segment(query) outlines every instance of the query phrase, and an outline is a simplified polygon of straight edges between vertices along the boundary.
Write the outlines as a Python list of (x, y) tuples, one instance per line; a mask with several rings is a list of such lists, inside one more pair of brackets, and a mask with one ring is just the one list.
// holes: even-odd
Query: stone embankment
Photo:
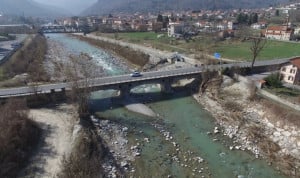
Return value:
[(264, 90), (260, 90), (258, 91), (260, 95), (264, 96), (273, 100), (276, 102), (280, 103), (296, 110), (300, 112), (300, 105), (294, 104), (279, 97)]
[(95, 116), (91, 116), (91, 119), (99, 135), (102, 139), (109, 151), (112, 156), (112, 159), (108, 159), (104, 160), (104, 162), (102, 166), (104, 170), (108, 176), (113, 178), (117, 176), (118, 169), (134, 172), (135, 171), (130, 164), (134, 160), (136, 156), (140, 156), (140, 151), (138, 146), (133, 146), (129, 149), (127, 136), (128, 132), (128, 128), (112, 122), (108, 120), (104, 120), (96, 118)]

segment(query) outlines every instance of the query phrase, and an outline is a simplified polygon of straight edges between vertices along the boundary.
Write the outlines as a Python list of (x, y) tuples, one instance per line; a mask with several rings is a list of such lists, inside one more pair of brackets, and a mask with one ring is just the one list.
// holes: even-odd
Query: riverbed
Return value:
[[(127, 137), (128, 142), (126, 146), (130, 149), (133, 147), (139, 150), (139, 154), (131, 164), (131, 166), (125, 174), (129, 176), (140, 177), (273, 177), (283, 177), (280, 173), (266, 163), (264, 160), (255, 158), (254, 154), (239, 150), (230, 150), (231, 140), (222, 135), (211, 114), (209, 113), (190, 96), (184, 91), (167, 95), (161, 94), (155, 86), (145, 86), (138, 91), (145, 94), (136, 94), (136, 100), (143, 102), (158, 115), (155, 117), (149, 117), (129, 111), (119, 102), (114, 102), (114, 99), (110, 99), (110, 95), (116, 95), (113, 91), (100, 91), (92, 93), (91, 102), (91, 110), (103, 119), (106, 119), (115, 124), (128, 128)], [(87, 43), (63, 34), (50, 34), (48, 39), (54, 41), (63, 47), (65, 56), (74, 53), (79, 54), (82, 52), (88, 54), (100, 66), (104, 68), (106, 75), (115, 75), (129, 73), (129, 68), (119, 59), (102, 50)]]

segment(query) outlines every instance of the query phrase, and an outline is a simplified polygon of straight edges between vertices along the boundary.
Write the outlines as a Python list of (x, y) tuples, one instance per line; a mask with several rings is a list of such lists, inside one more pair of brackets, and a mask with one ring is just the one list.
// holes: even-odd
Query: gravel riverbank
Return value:
[(42, 131), (42, 137), (38, 147), (25, 170), (21, 173), (20, 177), (26, 178), (29, 177), (56, 177), (61, 169), (61, 161), (64, 156), (68, 156), (71, 152), (74, 140), (76, 139), (77, 133), (73, 131), (78, 120), (78, 116), (73, 113), (76, 113), (76, 108), (72, 105), (66, 104), (62, 104), (55, 107), (44, 108), (38, 109), (31, 109), (29, 113), (30, 117), (38, 124)]
[[(296, 126), (281, 120), (284, 118), (273, 119), (277, 117), (269, 108), (258, 101), (249, 101), (248, 96), (249, 98), (250, 93), (248, 85), (242, 82), (238, 82), (221, 89), (221, 97), (217, 97), (208, 92), (200, 95), (195, 93), (194, 98), (208, 110), (215, 118), (220, 127), (216, 132), (221, 131), (221, 133), (232, 139), (234, 144), (229, 146), (230, 149), (247, 150), (253, 153), (256, 158), (264, 158), (278, 170), (279, 170), (285, 174), (295, 178), (299, 176), (297, 172), (300, 166), (300, 152), (299, 147), (300, 129)], [(229, 110), (227, 104), (231, 102), (236, 103), (236, 107), (241, 109), (238, 111)]]

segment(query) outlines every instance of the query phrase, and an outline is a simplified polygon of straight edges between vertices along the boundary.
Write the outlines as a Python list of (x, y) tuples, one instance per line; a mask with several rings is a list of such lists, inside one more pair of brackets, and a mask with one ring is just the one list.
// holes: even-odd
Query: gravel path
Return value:
[(54, 108), (31, 109), (29, 114), (32, 119), (36, 121), (42, 130), (42, 139), (41, 137), (40, 145), (35, 154), (32, 158), (28, 167), (24, 171), (22, 177), (55, 177), (60, 170), (61, 165), (60, 162), (64, 155), (68, 155), (70, 153), (72, 146), (72, 131), (75, 123), (73, 119), (77, 116), (73, 116), (75, 112), (73, 106), (69, 105), (61, 105)]

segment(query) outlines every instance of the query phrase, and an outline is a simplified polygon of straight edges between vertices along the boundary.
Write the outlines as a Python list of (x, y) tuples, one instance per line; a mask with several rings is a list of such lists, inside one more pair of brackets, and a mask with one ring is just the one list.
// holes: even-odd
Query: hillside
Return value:
[(266, 1), (254, 0), (251, 1), (247, 0), (183, 0), (185, 1), (179, 0), (125, 0), (127, 1), (121, 0), (99, 0), (96, 3), (85, 11), (84, 10), (84, 15), (99, 14), (104, 14), (118, 12), (150, 12), (148, 11), (155, 12), (167, 10), (184, 10), (215, 9), (221, 9), (244, 8), (250, 8), (267, 7), (271, 5), (280, 4), (278, 3), (288, 2), (288, 0), (264, 0)]
[(37, 3), (32, 0), (0, 0), (0, 12), (11, 15), (18, 15), (33, 16), (47, 17), (60, 16), (66, 14), (65, 11), (61, 11), (57, 9), (54, 7), (44, 5)]

